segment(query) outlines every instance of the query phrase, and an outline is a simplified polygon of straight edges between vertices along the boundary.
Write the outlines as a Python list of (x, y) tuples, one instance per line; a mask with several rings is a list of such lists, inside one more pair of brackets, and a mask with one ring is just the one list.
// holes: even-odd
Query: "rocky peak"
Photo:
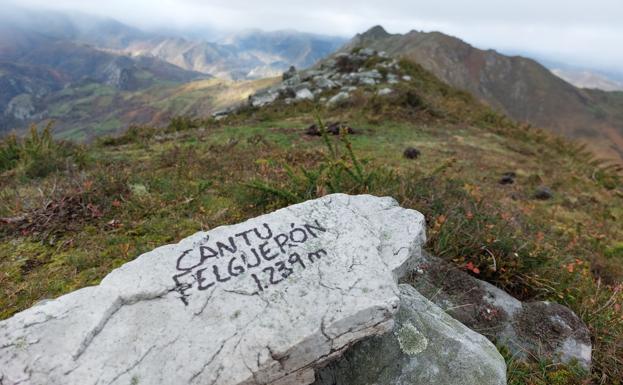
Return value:
[(382, 26), (378, 25), (376, 25), (367, 31), (362, 34), (359, 35), (360, 38), (367, 40), (376, 40), (386, 38), (391, 36)]
[(339, 53), (326, 60), (314, 69), (299, 71), (292, 67), (283, 74), (281, 83), (250, 96), (248, 104), (252, 107), (260, 107), (281, 101), (287, 104), (304, 101), (314, 101), (331, 106), (339, 104), (348, 100), (354, 92), (374, 93), (380, 96), (386, 96), (393, 93), (392, 86), (402, 82), (409, 82), (410, 78), (404, 74), (397, 60), (390, 57), (384, 52), (366, 48), (356, 49), (349, 53)]

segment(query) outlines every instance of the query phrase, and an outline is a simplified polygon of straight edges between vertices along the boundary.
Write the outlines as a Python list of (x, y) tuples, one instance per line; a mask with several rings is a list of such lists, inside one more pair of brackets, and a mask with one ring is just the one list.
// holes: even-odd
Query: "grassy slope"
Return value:
[(180, 115), (207, 116), (216, 111), (244, 101), (248, 96), (258, 89), (266, 87), (275, 81), (274, 79), (235, 82), (218, 79), (209, 79), (180, 84), (162, 83), (144, 90), (135, 92), (121, 91), (109, 86), (97, 84), (88, 84), (63, 90), (51, 96), (47, 102), (49, 118), (55, 121), (55, 134), (58, 138), (79, 141), (88, 141), (99, 136), (120, 133), (131, 125), (166, 125), (171, 118)]
[[(571, 307), (590, 325), (595, 346), (595, 367), (591, 375), (576, 374), (573, 368), (538, 363), (523, 365), (508, 361), (511, 384), (555, 384), (578, 383), (592, 378), (594, 382), (617, 384), (623, 372), (623, 321), (621, 288), (623, 251), (623, 197), (620, 180), (588, 163), (587, 155), (576, 147), (537, 131), (520, 128), (475, 102), (467, 95), (449, 88), (415, 65), (408, 67), (414, 81), (388, 100), (357, 93), (350, 104), (330, 111), (307, 103), (292, 107), (277, 106), (258, 111), (247, 111), (224, 122), (205, 121), (183, 131), (143, 128), (87, 148), (88, 160), (80, 167), (70, 167), (37, 180), (25, 178), (19, 166), (0, 175), (0, 217), (16, 217), (24, 214), (35, 223), (0, 227), (0, 317), (5, 318), (45, 298), (50, 298), (97, 282), (112, 269), (160, 245), (175, 242), (199, 230), (240, 221), (294, 201), (335, 191), (395, 196), (402, 205), (422, 211), (428, 219), (429, 250), (462, 266), (470, 261), (480, 268), (480, 277), (500, 285), (522, 299), (534, 298), (555, 300)], [(304, 136), (301, 131), (319, 115), (327, 119), (347, 120), (359, 133), (351, 137), (352, 147), (371, 177), (365, 183), (343, 176), (324, 174), (311, 183), (298, 168), (313, 171), (329, 163), (327, 145), (321, 138)], [(552, 187), (556, 195), (550, 202), (531, 199), (534, 188), (542, 183)], [(497, 184), (502, 172), (517, 171), (517, 183), (508, 187)], [(421, 158), (413, 162), (402, 157), (402, 152), (409, 144), (422, 150)], [(270, 186), (277, 195), (247, 187), (258, 180)], [(345, 161), (353, 169), (352, 160), (346, 156)], [(289, 177), (287, 163), (295, 170)], [(497, 260), (494, 271), (491, 255)]]
[(477, 49), (458, 39), (438, 32), (428, 33), (413, 31), (404, 35), (361, 35), (352, 42), (351, 46), (362, 45), (385, 51), (394, 56), (401, 56), (416, 61), (448, 83), (458, 88), (466, 90), (517, 120), (524, 121), (567, 137), (581, 139), (602, 157), (623, 163), (623, 121), (616, 104), (621, 104), (620, 93), (595, 92), (576, 88), (557, 77), (537, 62), (527, 58), (505, 56), (490, 50), (486, 51)]

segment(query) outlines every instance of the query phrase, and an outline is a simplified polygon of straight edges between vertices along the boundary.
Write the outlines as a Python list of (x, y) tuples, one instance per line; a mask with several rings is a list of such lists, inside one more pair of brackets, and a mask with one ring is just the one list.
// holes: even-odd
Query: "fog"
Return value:
[(459, 37), (480, 48), (492, 48), (508, 54), (521, 53), (574, 66), (617, 71), (623, 62), (623, 1), (619, 0), (527, 0), (502, 2), (498, 0), (437, 0), (433, 1), (407, 0), (360, 1), (348, 0), (317, 0), (313, 1), (281, 0), (248, 1), (236, 0), (135, 0), (131, 3), (127, 0), (57, 0), (53, 3), (41, 0), (0, 0), (0, 5), (14, 5), (43, 9), (70, 10), (111, 17), (144, 29), (203, 31), (225, 33), (254, 28), (268, 30), (295, 29), (301, 31), (348, 37), (377, 24), (383, 25), (389, 32), (403, 33), (414, 29), (428, 31), (436, 30)]

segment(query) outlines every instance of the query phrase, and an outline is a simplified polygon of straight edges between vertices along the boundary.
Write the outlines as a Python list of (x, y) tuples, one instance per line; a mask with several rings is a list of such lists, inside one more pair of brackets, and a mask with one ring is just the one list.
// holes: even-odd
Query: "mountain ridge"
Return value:
[[(389, 34), (379, 25), (357, 35), (341, 49), (345, 51), (358, 47), (367, 47), (385, 51), (389, 54), (410, 59), (418, 63), (452, 86), (468, 91), (491, 106), (517, 120), (538, 126), (573, 139), (578, 139), (586, 143), (602, 157), (623, 161), (623, 121), (610, 106), (603, 103), (603, 99), (597, 91), (579, 89), (552, 74), (549, 70), (535, 60), (519, 56), (505, 56), (493, 50), (480, 50), (457, 38), (438, 32), (422, 32), (414, 30), (405, 34)], [(610, 98), (619, 99), (619, 94), (612, 94)]]

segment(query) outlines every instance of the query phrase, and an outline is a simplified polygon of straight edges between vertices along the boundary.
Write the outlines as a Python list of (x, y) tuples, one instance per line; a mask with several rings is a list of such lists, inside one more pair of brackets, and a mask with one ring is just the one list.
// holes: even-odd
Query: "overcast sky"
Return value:
[(437, 30), (459, 37), (481, 48), (492, 48), (508, 53), (528, 53), (577, 65), (623, 71), (623, 0), (381, 0), (377, 1), (347, 0), (104, 0), (0, 0), (0, 4), (10, 2), (19, 5), (80, 11), (108, 16), (145, 28), (164, 26), (180, 28), (206, 26), (228, 31), (258, 28), (267, 30), (290, 29), (333, 35), (351, 36), (377, 24), (383, 25), (390, 33), (402, 33), (413, 29), (426, 31)]

